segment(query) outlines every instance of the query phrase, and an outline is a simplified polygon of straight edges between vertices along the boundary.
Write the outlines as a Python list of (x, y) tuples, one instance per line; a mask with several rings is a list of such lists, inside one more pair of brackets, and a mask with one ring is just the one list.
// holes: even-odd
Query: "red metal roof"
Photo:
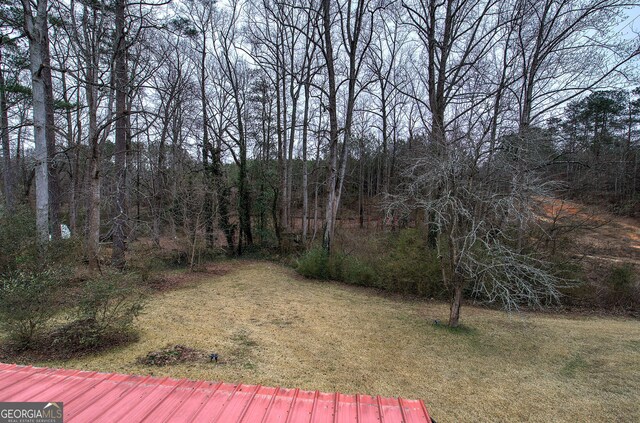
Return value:
[(231, 422), (260, 423), (333, 422), (430, 423), (431, 419), (422, 400), (412, 400), (332, 393), (327, 393), (249, 385), (152, 377), (11, 365), (0, 363), (0, 401), (22, 402), (26, 401), (49, 402), (64, 402), (64, 422)]

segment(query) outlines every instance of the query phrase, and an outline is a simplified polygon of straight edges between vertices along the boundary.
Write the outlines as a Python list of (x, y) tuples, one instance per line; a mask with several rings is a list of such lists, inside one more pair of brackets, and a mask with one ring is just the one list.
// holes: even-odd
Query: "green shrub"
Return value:
[(631, 265), (626, 264), (621, 266), (613, 266), (607, 281), (607, 284), (609, 288), (615, 291), (624, 291), (628, 289), (633, 286), (634, 282), (634, 274), (633, 269)]
[(442, 295), (444, 291), (441, 281), (440, 265), (435, 250), (428, 249), (421, 233), (415, 229), (407, 229), (390, 236), (383, 242), (372, 245), (368, 249), (378, 248), (377, 252), (371, 251), (367, 257), (345, 254), (341, 252), (333, 252), (330, 256), (321, 248), (317, 247), (306, 252), (297, 262), (296, 268), (299, 273), (306, 277), (325, 280), (330, 279), (357, 285), (379, 287), (390, 291), (408, 293), (416, 295), (433, 297)]
[(605, 282), (606, 286), (605, 299), (606, 305), (612, 306), (625, 307), (632, 306), (640, 301), (640, 290), (636, 285), (636, 277), (633, 266), (627, 264), (617, 265), (612, 266), (609, 274)]
[(3, 284), (0, 293), (0, 328), (6, 332), (10, 341), (4, 351), (19, 354), (25, 353), (40, 360), (63, 359), (98, 351), (138, 339), (133, 320), (142, 312), (145, 295), (139, 287), (139, 277), (116, 273), (109, 273), (86, 280), (83, 286), (74, 281), (60, 278), (59, 273), (48, 270), (35, 273), (14, 273), (2, 280)]
[(378, 284), (377, 275), (374, 269), (369, 264), (362, 260), (351, 256), (347, 256), (342, 260), (340, 268), (341, 268), (341, 276), (343, 281), (350, 284), (365, 286), (377, 286)]
[(437, 297), (443, 295), (442, 279), (439, 260), (436, 251), (427, 247), (426, 241), (420, 231), (416, 229), (405, 229), (390, 238), (387, 243), (386, 248), (387, 252), (380, 255), (376, 263), (376, 269), (380, 277), (380, 286), (389, 290), (413, 294), (422, 296)]
[(73, 237), (68, 239), (63, 239), (47, 242), (44, 253), (39, 263), (40, 266), (53, 266), (69, 268), (69, 270), (72, 266), (80, 264), (84, 256), (83, 249), (83, 242), (81, 238), (77, 237)]
[(62, 358), (99, 350), (136, 339), (137, 335), (134, 329), (134, 321), (142, 312), (145, 296), (143, 291), (139, 287), (139, 278), (125, 274), (111, 272), (87, 280), (84, 285), (78, 288), (66, 286), (65, 293), (72, 298), (67, 301), (66, 308), (67, 322), (59, 325), (45, 335), (41, 344), (35, 346), (34, 349), (41, 353), (46, 349), (50, 352), (51, 356)]
[(328, 279), (363, 285), (369, 285), (372, 279), (373, 271), (363, 262), (354, 257), (348, 256), (342, 253), (336, 252), (329, 255), (324, 249), (317, 247), (306, 252), (297, 262), (296, 268), (299, 273), (306, 277), (324, 280)]
[(0, 255), (0, 274), (14, 271), (18, 269), (33, 268), (38, 262), (38, 257), (36, 245), (35, 217), (32, 211), (27, 208), (19, 208), (11, 215), (0, 213), (0, 244), (2, 251)]
[(113, 333), (123, 333), (131, 330), (135, 319), (139, 316), (143, 309), (145, 297), (144, 293), (140, 288), (135, 276), (112, 272), (90, 280), (85, 285), (79, 294), (76, 309), (76, 320), (83, 322), (87, 327), (90, 338), (98, 339), (105, 335)]
[(37, 335), (41, 334), (50, 320), (59, 312), (63, 306), (60, 289), (63, 285), (59, 274), (51, 269), (38, 272), (17, 272), (11, 273), (0, 281), (0, 326), (15, 343), (20, 348), (29, 346)]
[(340, 252), (335, 251), (328, 256), (327, 267), (328, 279), (339, 281), (345, 281), (344, 269), (345, 265), (345, 261), (348, 259), (346, 255)]
[(331, 278), (331, 273), (329, 270), (329, 256), (325, 250), (319, 247), (317, 247), (309, 250), (300, 257), (297, 262), (296, 269), (300, 274), (306, 277), (311, 278), (321, 279), (325, 280)]

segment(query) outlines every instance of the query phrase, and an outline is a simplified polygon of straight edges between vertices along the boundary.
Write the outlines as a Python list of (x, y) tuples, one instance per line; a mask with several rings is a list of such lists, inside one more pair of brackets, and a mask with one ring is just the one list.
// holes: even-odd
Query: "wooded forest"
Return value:
[(634, 31), (634, 8), (620, 0), (141, 0), (0, 0), (0, 115), (2, 146), (2, 213), (9, 218), (25, 211), (33, 213), (35, 236), (40, 247), (69, 235), (82, 244), (83, 257), (89, 268), (127, 268), (129, 246), (143, 239), (154, 249), (183, 242), (188, 262), (207, 252), (241, 256), (263, 249), (283, 254), (349, 255), (367, 242), (347, 248), (337, 238), (390, 233), (415, 228), (425, 235), (411, 247), (436, 269), (430, 273), (451, 301), (450, 325), (457, 326), (462, 298), (469, 296), (506, 307), (539, 306), (558, 300), (573, 278), (565, 275), (572, 260), (558, 243), (588, 222), (565, 224), (547, 214), (550, 202), (565, 199), (598, 206), (620, 216), (637, 217), (640, 210), (640, 81), (638, 71), (640, 37)]

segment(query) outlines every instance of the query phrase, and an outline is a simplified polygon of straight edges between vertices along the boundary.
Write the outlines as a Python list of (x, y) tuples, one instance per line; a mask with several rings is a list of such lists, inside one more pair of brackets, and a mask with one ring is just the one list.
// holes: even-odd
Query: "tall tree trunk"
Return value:
[(359, 164), (359, 172), (358, 195), (358, 203), (359, 225), (360, 229), (364, 228), (364, 192), (365, 170), (365, 154), (364, 139), (359, 139), (360, 147), (360, 157), (358, 162)]
[(78, 146), (75, 145), (73, 133), (73, 121), (71, 111), (69, 107), (70, 99), (68, 95), (66, 77), (66, 72), (62, 74), (62, 81), (63, 99), (67, 106), (65, 112), (65, 117), (67, 126), (66, 131), (67, 148), (72, 152), (72, 161), (69, 165), (70, 169), (69, 174), (70, 178), (69, 201), (69, 223), (75, 235), (76, 219), (76, 189), (78, 175), (77, 172), (77, 152)]
[[(77, 128), (77, 134), (74, 141), (73, 160), (73, 166), (72, 170), (73, 178), (70, 189), (69, 208), (69, 223), (72, 236), (76, 236), (78, 229), (78, 201), (80, 192), (80, 150), (82, 135), (82, 129), (79, 118), (76, 122)], [(80, 115), (79, 110), (76, 115)]]
[(253, 246), (253, 237), (251, 227), (251, 203), (247, 171), (247, 148), (246, 137), (244, 127), (243, 109), (240, 100), (240, 91), (236, 85), (235, 94), (235, 101), (238, 127), (239, 161), (238, 190), (239, 200), (238, 204), (239, 208), (238, 212), (240, 227), (240, 233), (238, 245), (238, 254), (242, 255), (242, 238), (245, 239), (247, 246)]
[(302, 198), (302, 241), (304, 245), (306, 245), (308, 233), (308, 173), (307, 152), (308, 136), (309, 114), (310, 89), (308, 81), (304, 87), (304, 97), (305, 95), (304, 104), (303, 131), (302, 138)]
[[(24, 157), (23, 132), (23, 128), (19, 127), (17, 132), (16, 139), (16, 152), (15, 156), (16, 172), (16, 178), (20, 175), (20, 179), (22, 183), (24, 200), (28, 199), (29, 186), (25, 183), (24, 168)], [(26, 108), (21, 111), (20, 116), (20, 121), (25, 121), (27, 118), (27, 110)], [(17, 172), (21, 172), (19, 175)], [(33, 172), (35, 175), (35, 170)]]
[(113, 221), (113, 230), (112, 265), (119, 269), (124, 269), (125, 263), (125, 230), (127, 223), (127, 188), (126, 184), (127, 178), (127, 92), (128, 80), (126, 50), (126, 43), (124, 30), (125, 22), (126, 0), (116, 0), (115, 4), (114, 73), (114, 86), (116, 98), (115, 121), (115, 172), (117, 178), (115, 200), (115, 215)]
[(36, 226), (38, 243), (42, 246), (48, 242), (49, 238), (49, 188), (47, 163), (48, 159), (47, 150), (47, 127), (46, 88), (42, 70), (44, 63), (43, 42), (46, 38), (45, 34), (48, 30), (47, 21), (47, 0), (39, 0), (37, 4), (37, 15), (33, 18), (30, 0), (22, 0), (24, 12), (24, 19), (25, 31), (29, 39), (29, 49), (30, 69), (32, 78), (33, 116), (36, 169), (35, 170), (36, 192)]
[[(369, 14), (364, 0), (357, 0), (355, 11), (348, 2), (346, 21), (346, 33), (342, 34), (345, 39), (346, 49), (349, 59), (347, 103), (346, 107), (344, 129), (344, 140), (340, 155), (340, 167), (338, 171), (332, 170), (330, 179), (335, 178), (335, 186), (329, 186), (331, 202), (327, 215), (332, 224), (326, 224), (324, 248), (330, 250), (331, 238), (333, 238), (337, 219), (337, 215), (344, 186), (351, 138), (351, 132), (355, 103), (357, 97), (356, 82), (360, 66), (357, 60), (362, 60), (363, 54), (358, 48), (365, 17)], [(329, 80), (329, 101), (330, 121), (332, 110), (335, 115), (337, 88), (335, 84), (335, 73), (333, 59), (333, 53), (331, 41), (331, 27), (330, 2), (323, 1), (323, 24), (325, 32), (325, 58), (327, 62), (327, 73)], [(337, 117), (336, 119), (335, 135), (332, 127), (330, 131), (331, 137), (335, 136), (335, 140), (332, 138), (330, 152), (330, 165), (332, 169), (337, 163)], [(335, 151), (335, 157), (331, 157), (333, 148)], [(353, 29), (351, 22), (353, 14)]]
[[(319, 217), (319, 209), (320, 201), (319, 203), (320, 177), (316, 174), (314, 188), (314, 207), (313, 228), (313, 232), (311, 242), (315, 241), (318, 229)], [(317, 140), (316, 147), (313, 173), (317, 171), (320, 167), (321, 152), (322, 135), (321, 137), (322, 119), (322, 114), (318, 119), (318, 128), (316, 132), (317, 136)], [(319, 101), (322, 102), (322, 94)]]
[(102, 144), (99, 138), (97, 121), (98, 103), (96, 88), (96, 80), (97, 58), (94, 51), (87, 51), (85, 59), (85, 65), (87, 66), (85, 90), (89, 119), (88, 136), (90, 151), (88, 170), (89, 188), (87, 225), (86, 240), (86, 249), (87, 259), (91, 268), (99, 268), (100, 263), (99, 254), (101, 210), (101, 174)]
[(382, 185), (382, 190), (384, 194), (388, 194), (389, 192), (390, 175), (389, 168), (389, 156), (388, 152), (389, 140), (388, 116), (386, 88), (386, 84), (381, 77), (380, 81), (381, 99), (382, 136), (383, 140), (382, 167), (381, 171)]
[[(131, 115), (129, 111), (132, 110), (133, 104), (133, 94), (130, 89), (127, 90), (126, 101), (125, 124), (126, 132), (125, 167), (126, 171), (124, 184), (125, 188), (125, 202), (124, 200), (126, 214), (125, 215), (126, 219), (124, 227), (125, 229), (125, 252), (127, 249), (127, 243), (135, 240), (137, 235), (136, 232), (136, 226), (130, 224), (131, 220), (129, 216), (129, 213), (131, 201), (131, 195), (130, 182), (132, 173), (134, 168), (133, 163), (133, 156), (132, 141), (133, 137), (131, 129)], [(126, 63), (128, 63), (129, 57), (129, 53), (127, 50), (126, 55)]]
[(251, 206), (250, 195), (247, 176), (247, 161), (246, 146), (241, 148), (240, 156), (238, 188), (239, 200), (239, 216), (241, 233), (238, 245), (238, 250), (239, 256), (242, 252), (242, 237), (246, 242), (247, 246), (253, 246), (253, 237), (251, 227)]
[(158, 147), (157, 172), (155, 184), (154, 197), (153, 223), (152, 227), (153, 241), (156, 246), (160, 247), (161, 225), (161, 217), (164, 205), (164, 198), (166, 182), (165, 167), (165, 149), (168, 127), (168, 112), (165, 112), (165, 117)]
[(323, 234), (323, 248), (330, 253), (332, 246), (334, 232), (335, 218), (334, 208), (337, 194), (336, 190), (337, 188), (336, 184), (338, 176), (338, 131), (337, 108), (337, 90), (334, 60), (333, 46), (331, 36), (331, 17), (330, 12), (331, 4), (330, 0), (322, 0), (323, 23), (324, 37), (325, 37), (324, 54), (325, 61), (327, 65), (327, 72), (329, 87), (327, 108), (329, 113), (330, 128), (329, 133), (329, 149), (327, 162), (328, 166), (327, 189), (327, 196), (324, 227)]
[(222, 166), (222, 142), (224, 131), (224, 126), (220, 125), (218, 131), (216, 143), (216, 147), (213, 152), (212, 161), (212, 167), (216, 192), (219, 225), (225, 235), (227, 246), (227, 253), (231, 255), (235, 250), (234, 241), (234, 226), (230, 220), (230, 190), (225, 180), (225, 175)]
[[(289, 90), (292, 102), (291, 110), (290, 131), (290, 135), (288, 148), (287, 175), (287, 187), (286, 194), (287, 192), (286, 206), (287, 222), (293, 223), (292, 220), (292, 209), (291, 211), (292, 203), (293, 157), (293, 153), (295, 137), (297, 116), (297, 108), (300, 89), (295, 90), (294, 85), (295, 80), (292, 76), (290, 79), (290, 88)], [(293, 70), (293, 63), (290, 64)]]
[(287, 179), (289, 175), (288, 169), (290, 158), (288, 158), (287, 125), (287, 114), (288, 110), (287, 103), (286, 76), (286, 69), (284, 57), (284, 40), (281, 43), (282, 48), (278, 50), (281, 55), (280, 64), (281, 62), (281, 92), (282, 130), (281, 145), (282, 153), (280, 188), (280, 225), (282, 231), (287, 232), (290, 230), (289, 216), (288, 211), (289, 206), (288, 202), (289, 196), (287, 191), (289, 184)]
[(349, 89), (346, 114), (344, 130), (344, 138), (340, 156), (340, 167), (338, 175), (336, 195), (334, 196), (333, 217), (334, 224), (332, 226), (333, 230), (335, 230), (335, 223), (337, 220), (337, 215), (339, 208), (345, 180), (349, 154), (349, 145), (351, 141), (351, 130), (353, 118), (353, 113), (355, 105), (355, 75), (353, 75), (349, 83)]
[(46, 128), (47, 146), (48, 181), (49, 193), (50, 217), (51, 236), (55, 241), (61, 238), (60, 216), (61, 198), (59, 179), (59, 171), (57, 161), (55, 157), (56, 153), (56, 134), (54, 110), (53, 84), (50, 63), (50, 53), (48, 31), (45, 31), (42, 41), (42, 49), (43, 59), (42, 74), (45, 85)]
[(335, 230), (335, 223), (337, 220), (337, 215), (340, 205), (341, 195), (343, 191), (344, 183), (348, 161), (351, 138), (352, 126), (356, 95), (356, 81), (357, 75), (356, 68), (356, 46), (352, 44), (352, 54), (350, 54), (350, 65), (348, 89), (348, 95), (345, 120), (344, 129), (344, 138), (341, 151), (340, 160), (340, 167), (337, 182), (337, 190), (334, 199), (334, 204), (332, 208), (334, 225), (332, 225), (332, 229)]
[(279, 186), (273, 200), (277, 202), (276, 206), (277, 210), (274, 220), (275, 231), (279, 246), (282, 247), (282, 232), (287, 230), (283, 226), (283, 220), (285, 213), (283, 200), (279, 198), (285, 194), (282, 187), (286, 177), (286, 167), (285, 152), (283, 142), (284, 137), (282, 123), (282, 108), (280, 84), (280, 80), (279, 55), (277, 55), (276, 62), (277, 60), (275, 81), (276, 107), (276, 125), (278, 170)]
[[(89, 166), (89, 208), (87, 230), (87, 240), (86, 244), (87, 258), (91, 268), (99, 268), (100, 263), (99, 252), (100, 230), (101, 208), (101, 176), (100, 171), (101, 151), (101, 147), (94, 132), (92, 143), (91, 156)], [(90, 134), (93, 132), (90, 125)]]
[[(206, 48), (207, 38), (206, 32), (202, 32), (202, 49), (200, 59), (200, 88), (201, 106), (203, 133), (202, 158), (206, 179), (216, 184), (215, 165), (216, 167), (215, 158), (211, 157), (211, 164), (209, 156), (213, 156), (209, 130), (209, 120), (207, 104), (206, 81), (207, 52)], [(213, 192), (206, 192), (204, 196), (204, 204), (205, 226), (206, 240), (208, 248), (213, 248), (215, 244), (215, 233), (213, 197)]]
[[(8, 111), (8, 106), (6, 98), (4, 73), (2, 70), (2, 46), (0, 43), (0, 126), (0, 136), (2, 140), (2, 144), (4, 163), (4, 192), (7, 212), (10, 214), (15, 210), (15, 201), (14, 188), (15, 180), (13, 163), (11, 157), (9, 130)], [(0, 41), (2, 36), (4, 35), (0, 35)]]

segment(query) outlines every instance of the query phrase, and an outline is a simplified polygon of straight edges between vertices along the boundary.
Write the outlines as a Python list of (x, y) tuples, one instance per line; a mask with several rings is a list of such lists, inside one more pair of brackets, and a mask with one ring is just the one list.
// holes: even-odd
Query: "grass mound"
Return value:
[(207, 356), (206, 352), (185, 346), (180, 344), (171, 345), (159, 350), (150, 352), (144, 356), (137, 359), (137, 363), (148, 366), (166, 366), (180, 363), (205, 361)]

